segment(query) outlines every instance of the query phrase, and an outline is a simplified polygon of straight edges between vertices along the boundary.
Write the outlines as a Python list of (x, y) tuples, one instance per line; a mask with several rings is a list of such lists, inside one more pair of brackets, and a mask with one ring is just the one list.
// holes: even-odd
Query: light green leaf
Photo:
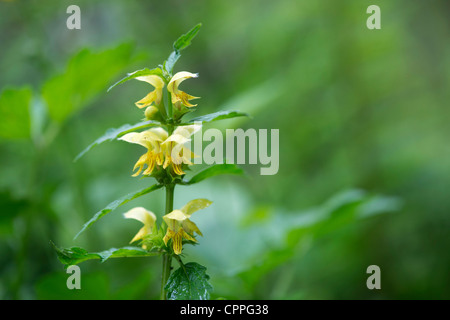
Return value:
[(193, 176), (190, 180), (186, 181), (181, 184), (188, 185), (189, 185), (197, 183), (214, 176), (226, 174), (231, 174), (240, 175), (244, 173), (244, 171), (236, 165), (234, 164), (216, 164), (200, 172)]
[(146, 120), (148, 121), (143, 121), (133, 125), (126, 124), (118, 128), (111, 128), (106, 131), (104, 135), (103, 135), (97, 139), (87, 147), (80, 153), (79, 153), (74, 160), (75, 162), (94, 147), (106, 141), (111, 141), (116, 139), (123, 135), (132, 131), (138, 130), (152, 126), (160, 126), (161, 124), (160, 122), (153, 120)]
[(64, 264), (65, 268), (71, 265), (75, 265), (87, 260), (98, 259), (102, 262), (106, 261), (110, 258), (131, 257), (137, 257), (154, 256), (160, 254), (155, 252), (150, 252), (139, 247), (134, 247), (130, 246), (121, 248), (113, 248), (100, 252), (89, 253), (88, 251), (80, 247), (62, 248), (57, 247), (52, 241), (51, 244), (54, 248), (57, 253), (59, 261)]
[(192, 262), (183, 265), (171, 274), (165, 287), (167, 291), (167, 298), (170, 300), (210, 300), (210, 292), (213, 288), (209, 282), (209, 277), (206, 273), (206, 268), (198, 263)]
[(156, 184), (151, 186), (128, 194), (114, 201), (109, 204), (103, 209), (97, 212), (88, 222), (84, 224), (82, 228), (77, 234), (74, 238), (75, 239), (83, 232), (102, 217), (119, 207), (143, 195), (147, 194), (156, 190), (162, 187), (163, 185)]
[(164, 79), (164, 77), (160, 68), (156, 68), (152, 69), (144, 68), (145, 69), (138, 70), (134, 72), (130, 73), (125, 77), (114, 84), (108, 88), (108, 92), (113, 88), (118, 85), (123, 83), (129, 80), (131, 80), (141, 76), (153, 75), (157, 75)]
[(30, 88), (25, 87), (20, 89), (12, 88), (5, 89), (1, 92), (0, 99), (0, 138), (14, 139), (17, 138), (28, 138), (30, 135), (30, 116), (29, 109), (32, 96), (32, 92)]
[(193, 123), (207, 123), (215, 121), (234, 118), (239, 117), (248, 117), (250, 116), (246, 113), (241, 112), (237, 111), (221, 111), (217, 112), (201, 116), (194, 118), (188, 121), (188, 123), (182, 125), (189, 125)]
[(91, 101), (111, 83), (112, 79), (128, 65), (131, 59), (132, 53), (132, 46), (125, 44), (112, 49), (97, 53), (92, 52), (87, 49), (82, 50), (70, 60), (66, 69), (63, 73), (55, 76), (46, 82), (43, 87), (42, 92), (43, 97), (47, 104), (50, 118), (58, 122), (63, 122), (74, 113), (88, 106)]

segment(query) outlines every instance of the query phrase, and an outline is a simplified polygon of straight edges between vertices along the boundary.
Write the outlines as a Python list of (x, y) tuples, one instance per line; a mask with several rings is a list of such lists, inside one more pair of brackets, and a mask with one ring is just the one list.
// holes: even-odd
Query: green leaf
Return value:
[(25, 87), (23, 88), (10, 88), (2, 90), (0, 97), (0, 138), (14, 139), (17, 138), (28, 138), (30, 135), (30, 116), (29, 109), (32, 96), (32, 92), (30, 88)]
[(183, 265), (171, 274), (165, 287), (167, 291), (167, 298), (170, 300), (210, 300), (210, 292), (213, 288), (209, 282), (209, 277), (206, 273), (206, 268), (198, 263), (192, 262)]
[(180, 57), (181, 56), (180, 52), (191, 44), (192, 39), (196, 36), (202, 25), (201, 23), (200, 23), (195, 26), (189, 31), (178, 38), (173, 44), (174, 51), (170, 54), (168, 58), (164, 63), (164, 68), (168, 73), (172, 73), (175, 64)]
[(173, 51), (169, 56), (167, 60), (164, 62), (164, 66), (165, 70), (169, 73), (172, 73), (175, 63), (177, 62), (181, 55), (179, 52), (175, 51)]
[(173, 46), (174, 50), (178, 52), (186, 48), (191, 44), (191, 40), (196, 36), (202, 25), (201, 23), (200, 23), (195, 26), (189, 31), (178, 38), (173, 44)]
[(154, 256), (160, 254), (155, 252), (150, 252), (139, 247), (132, 247), (132, 246), (120, 248), (113, 248), (100, 252), (89, 253), (88, 251), (80, 247), (62, 248), (57, 247), (53, 242), (50, 242), (54, 248), (57, 253), (59, 261), (64, 264), (65, 268), (71, 265), (75, 265), (87, 260), (98, 259), (102, 262), (104, 262), (110, 258), (131, 257), (135, 257)]
[(143, 195), (147, 194), (156, 190), (162, 187), (163, 185), (156, 184), (149, 187), (141, 189), (135, 192), (130, 193), (114, 201), (109, 204), (103, 209), (97, 212), (88, 222), (84, 224), (82, 228), (77, 234), (74, 238), (75, 239), (83, 232), (102, 217), (119, 207)]
[(42, 91), (42, 95), (47, 104), (50, 118), (58, 122), (63, 122), (70, 116), (76, 112), (88, 106), (99, 93), (103, 91), (116, 75), (124, 69), (130, 62), (132, 55), (132, 46), (125, 44), (112, 49), (96, 53), (86, 49), (82, 50), (70, 60), (66, 69), (63, 73), (57, 75), (47, 81), (44, 85)]
[(104, 135), (103, 135), (97, 139), (87, 147), (80, 153), (79, 153), (74, 160), (75, 162), (94, 147), (106, 141), (111, 141), (116, 139), (123, 135), (132, 131), (138, 130), (152, 126), (160, 126), (161, 124), (160, 122), (153, 120), (146, 120), (148, 121), (143, 121), (133, 125), (126, 124), (118, 128), (111, 128), (106, 131)]
[(134, 72), (130, 73), (125, 77), (114, 84), (108, 88), (107, 92), (109, 92), (112, 88), (129, 80), (131, 80), (141, 76), (153, 75), (157, 75), (164, 79), (164, 77), (160, 68), (156, 68), (152, 69), (144, 68), (145, 69), (138, 70)]
[(244, 171), (236, 165), (234, 164), (216, 164), (200, 172), (193, 176), (190, 180), (186, 181), (181, 184), (188, 185), (189, 185), (197, 183), (214, 176), (226, 174), (231, 174), (240, 175), (244, 173)]
[(207, 123), (215, 121), (234, 118), (239, 117), (248, 117), (250, 116), (246, 113), (241, 112), (237, 111), (221, 111), (217, 112), (201, 116), (194, 118), (188, 121), (189, 122), (182, 125), (188, 125), (194, 123)]

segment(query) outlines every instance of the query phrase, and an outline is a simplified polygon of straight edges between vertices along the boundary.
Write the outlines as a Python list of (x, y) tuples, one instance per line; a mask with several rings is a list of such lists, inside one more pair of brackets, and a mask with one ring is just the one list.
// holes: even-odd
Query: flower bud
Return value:
[(145, 112), (145, 116), (147, 120), (151, 120), (155, 118), (155, 115), (160, 111), (154, 106), (150, 106), (146, 108)]

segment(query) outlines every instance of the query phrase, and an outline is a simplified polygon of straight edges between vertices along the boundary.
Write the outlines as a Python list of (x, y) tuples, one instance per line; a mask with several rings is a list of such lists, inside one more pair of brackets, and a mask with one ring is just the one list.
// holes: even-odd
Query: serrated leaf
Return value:
[(194, 262), (190, 262), (182, 266), (172, 273), (168, 280), (167, 284), (165, 286), (165, 290), (167, 290), (167, 298), (170, 300), (210, 300), (210, 292), (213, 288), (209, 282), (209, 277), (206, 273), (206, 267)]
[(82, 228), (77, 234), (74, 238), (75, 239), (83, 232), (102, 217), (119, 207), (143, 195), (147, 194), (156, 190), (162, 187), (163, 185), (156, 184), (149, 187), (141, 189), (135, 192), (130, 193), (114, 201), (109, 204), (103, 209), (97, 212), (89, 221), (84, 224)]
[(88, 251), (80, 247), (62, 248), (57, 247), (52, 241), (51, 244), (54, 248), (58, 256), (58, 259), (64, 264), (65, 268), (71, 265), (75, 265), (87, 260), (98, 259), (102, 262), (106, 261), (110, 258), (129, 257), (135, 257), (154, 256), (159, 254), (155, 252), (150, 252), (146, 250), (139, 247), (134, 247), (130, 246), (121, 248), (113, 248), (100, 252), (89, 253)]
[(30, 116), (29, 109), (32, 96), (32, 92), (30, 88), (25, 87), (23, 88), (10, 88), (2, 90), (0, 97), (0, 137), (3, 138), (13, 139), (20, 138), (28, 138), (30, 135)]
[(106, 141), (111, 141), (116, 139), (123, 135), (132, 131), (138, 130), (152, 126), (159, 126), (163, 125), (158, 121), (152, 120), (146, 120), (148, 121), (143, 121), (133, 125), (126, 124), (118, 128), (111, 128), (106, 131), (104, 135), (103, 135), (97, 139), (87, 147), (80, 153), (78, 154), (74, 160), (74, 162), (76, 161), (89, 151), (94, 147)]
[(130, 73), (125, 77), (120, 80), (108, 88), (107, 92), (108, 92), (113, 88), (118, 85), (141, 76), (153, 75), (157, 75), (164, 79), (164, 77), (160, 68), (156, 68), (152, 69), (144, 68), (145, 69), (138, 70), (134, 72)]
[(189, 180), (184, 182), (183, 184), (188, 185), (194, 184), (202, 181), (208, 178), (219, 175), (228, 174), (242, 175), (245, 172), (235, 164), (216, 164), (200, 172), (195, 175)]
[(221, 120), (234, 118), (239, 117), (251, 117), (246, 113), (245, 113), (237, 111), (221, 111), (213, 113), (197, 117), (190, 120), (184, 125), (188, 125), (194, 123), (206, 123)]
[(173, 47), (175, 51), (180, 51), (184, 49), (190, 45), (193, 38), (196, 36), (202, 25), (201, 23), (200, 23), (195, 26), (189, 31), (181, 36), (173, 43)]

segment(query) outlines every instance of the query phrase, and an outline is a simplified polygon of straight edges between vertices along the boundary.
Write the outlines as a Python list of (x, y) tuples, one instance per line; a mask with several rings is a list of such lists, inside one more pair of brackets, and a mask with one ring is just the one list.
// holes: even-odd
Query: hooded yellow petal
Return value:
[(156, 75), (148, 75), (146, 76), (141, 76), (134, 78), (137, 80), (146, 82), (150, 84), (157, 89), (161, 89), (163, 88), (165, 84), (163, 79), (160, 77)]
[(211, 205), (213, 203), (212, 202), (206, 199), (196, 199), (188, 202), (184, 207), (179, 210), (184, 213), (184, 215), (188, 218), (195, 212), (199, 210), (203, 209)]
[(159, 128), (152, 128), (148, 130), (141, 132), (132, 132), (128, 133), (118, 139), (131, 143), (140, 144), (148, 149), (150, 148), (154, 149), (155, 148), (159, 149), (159, 143), (167, 139), (168, 134), (164, 129), (157, 127)]
[(190, 78), (196, 78), (198, 77), (198, 73), (192, 73), (184, 71), (183, 71), (175, 74), (171, 79), (168, 85), (168, 91), (172, 93), (177, 93), (179, 84), (183, 81)]
[(179, 221), (177, 222), (183, 221), (188, 218), (184, 212), (176, 209), (169, 213), (164, 216), (163, 217), (164, 221), (168, 224), (169, 228), (174, 229), (176, 229), (171, 227), (172, 221)]
[(141, 239), (152, 232), (152, 229), (156, 221), (156, 217), (153, 212), (149, 211), (142, 207), (137, 207), (130, 210), (124, 214), (124, 217), (128, 219), (134, 219), (139, 221), (143, 223), (144, 225), (134, 237), (130, 243)]
[(189, 73), (191, 72), (182, 71), (184, 72), (179, 72), (173, 76), (168, 85), (168, 91), (172, 93), (172, 103), (176, 103), (180, 101), (185, 105), (188, 107), (192, 107), (197, 105), (190, 104), (188, 100), (196, 99), (199, 97), (192, 96), (178, 89), (178, 87), (182, 81), (183, 81), (190, 78), (197, 78), (199, 74)]
[(195, 125), (180, 126), (175, 129), (173, 133), (173, 135), (180, 135), (184, 137), (188, 138), (197, 132), (202, 128), (202, 126), (197, 124), (193, 124)]

